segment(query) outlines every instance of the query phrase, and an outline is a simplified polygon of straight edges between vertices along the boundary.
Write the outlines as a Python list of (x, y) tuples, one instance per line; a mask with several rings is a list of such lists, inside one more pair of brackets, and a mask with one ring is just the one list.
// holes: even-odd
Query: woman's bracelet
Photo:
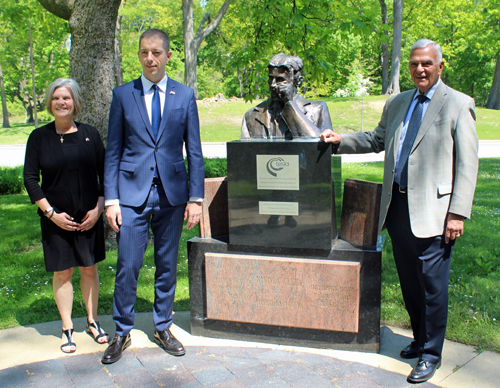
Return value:
[(54, 210), (52, 207), (52, 211), (49, 217), (47, 218), (50, 220), (54, 214)]
[(46, 216), (47, 216), (48, 213), (52, 210), (53, 210), (53, 207), (51, 207), (47, 208), (44, 212), (43, 210), (43, 215)]

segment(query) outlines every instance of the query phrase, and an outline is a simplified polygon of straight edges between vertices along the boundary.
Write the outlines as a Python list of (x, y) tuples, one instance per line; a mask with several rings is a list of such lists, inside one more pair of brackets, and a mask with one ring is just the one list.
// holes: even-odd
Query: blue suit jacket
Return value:
[[(189, 196), (204, 197), (204, 165), (201, 148), (198, 112), (193, 89), (168, 78), (163, 114), (157, 138), (154, 139), (150, 121), (146, 108), (142, 83), (140, 78), (114, 89), (109, 119), (108, 136), (105, 163), (105, 199), (119, 199), (121, 205), (136, 207), (141, 206), (146, 200), (153, 180), (155, 164), (169, 202), (174, 206), (188, 202)], [(183, 159), (183, 146), (185, 142), (188, 163), (189, 177)]]

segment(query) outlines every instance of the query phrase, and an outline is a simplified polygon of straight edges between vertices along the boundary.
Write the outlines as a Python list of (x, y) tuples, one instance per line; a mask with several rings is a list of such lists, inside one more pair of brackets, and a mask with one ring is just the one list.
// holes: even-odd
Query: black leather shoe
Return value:
[(185, 355), (186, 352), (183, 346), (172, 334), (169, 329), (163, 331), (159, 331), (155, 330), (154, 341), (168, 353), (175, 356), (180, 356)]
[(419, 359), (417, 363), (408, 377), (407, 381), (411, 383), (420, 383), (425, 382), (430, 379), (434, 376), (435, 372), (441, 365), (440, 361), (436, 364), (423, 359)]
[(104, 364), (109, 364), (113, 363), (117, 361), (121, 358), (123, 351), (131, 345), (131, 338), (129, 333), (126, 337), (120, 336), (116, 334), (110, 343), (103, 356), (101, 362)]
[(413, 342), (406, 347), (400, 352), (400, 357), (404, 358), (405, 359), (409, 359), (418, 358), (419, 356), (418, 352), (418, 348), (414, 342)]

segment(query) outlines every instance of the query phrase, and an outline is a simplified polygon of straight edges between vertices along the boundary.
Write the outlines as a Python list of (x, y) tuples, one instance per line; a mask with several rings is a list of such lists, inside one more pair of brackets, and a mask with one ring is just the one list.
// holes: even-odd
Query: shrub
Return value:
[[(23, 170), (23, 166), (19, 166), (15, 167), (0, 167), (0, 195), (9, 194), (19, 194), (24, 191)], [(205, 158), (205, 178), (222, 177), (227, 176), (227, 160), (224, 158), (212, 158), (214, 159)]]
[(23, 170), (23, 166), (19, 166), (15, 167), (0, 167), (0, 195), (11, 194), (19, 194), (24, 191)]
[[(226, 177), (227, 175), (227, 160), (224, 158), (204, 158), (205, 170), (205, 178)], [(185, 160), (186, 168), (188, 168), (187, 161), (187, 157)]]
[(227, 176), (227, 159), (223, 158), (205, 158), (205, 177), (208, 178), (223, 177)]

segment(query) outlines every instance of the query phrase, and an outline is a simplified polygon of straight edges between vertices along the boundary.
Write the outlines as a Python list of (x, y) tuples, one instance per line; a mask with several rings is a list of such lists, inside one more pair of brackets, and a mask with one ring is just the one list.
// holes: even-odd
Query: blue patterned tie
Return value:
[(153, 90), (154, 88), (153, 100), (152, 98), (151, 116), (152, 114), (151, 121), (154, 138), (156, 141), (161, 121), (161, 110), (160, 99), (159, 94), (158, 87), (155, 83), (152, 87)]
[(402, 190), (406, 189), (408, 180), (408, 163), (409, 155), (414, 144), (415, 139), (420, 127), (422, 120), (423, 107), (423, 103), (429, 98), (424, 95), (417, 96), (418, 101), (413, 111), (408, 127), (401, 151), (400, 156), (398, 163), (398, 169), (400, 169), (400, 181), (399, 185)]

